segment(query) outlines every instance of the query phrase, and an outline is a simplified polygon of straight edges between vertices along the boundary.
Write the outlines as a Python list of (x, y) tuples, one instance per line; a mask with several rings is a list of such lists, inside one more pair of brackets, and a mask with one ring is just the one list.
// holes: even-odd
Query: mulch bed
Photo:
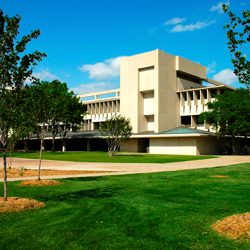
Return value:
[(246, 239), (250, 240), (250, 212), (249, 212), (242, 214), (238, 214), (231, 216), (219, 221), (212, 225), (213, 229), (222, 235), (228, 237), (232, 239)]
[[(112, 171), (100, 171), (82, 170), (41, 170), (41, 176), (45, 176), (62, 175), (69, 175), (86, 174), (90, 174), (107, 173), (114, 172)], [(22, 168), (12, 168), (7, 170), (7, 174), (8, 178), (29, 177), (32, 176), (37, 176), (38, 174), (38, 170), (33, 170)], [(0, 178), (3, 178), (3, 171), (1, 168), (0, 173)]]
[(5, 202), (3, 197), (0, 197), (0, 213), (9, 212), (18, 212), (22, 211), (27, 210), (44, 207), (46, 205), (42, 202), (40, 202), (32, 199), (24, 198), (13, 197), (9, 197), (7, 201), (6, 200)]
[(24, 180), (26, 181), (22, 181), (20, 185), (21, 186), (54, 186), (62, 184), (62, 183), (56, 180)]

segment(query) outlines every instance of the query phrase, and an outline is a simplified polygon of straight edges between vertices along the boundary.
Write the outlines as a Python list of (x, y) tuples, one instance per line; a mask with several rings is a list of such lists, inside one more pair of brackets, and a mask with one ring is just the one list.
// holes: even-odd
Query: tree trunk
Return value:
[(66, 141), (64, 139), (62, 142), (62, 152), (65, 152), (66, 150)]
[(52, 141), (52, 152), (55, 152), (55, 136), (53, 134)]
[(12, 150), (10, 147), (10, 151), (9, 154), (10, 152), (9, 157), (9, 163), (8, 168), (11, 169), (12, 167)]
[(113, 156), (113, 153), (110, 149), (108, 152), (108, 156), (111, 157)]
[(236, 147), (235, 143), (236, 145), (235, 141), (235, 137), (232, 137), (232, 152), (233, 150), (232, 154), (235, 155), (236, 155)]
[(27, 152), (28, 152), (28, 140), (26, 139), (25, 138), (23, 142), (24, 144), (24, 151)]
[(247, 155), (248, 154), (248, 150), (247, 139), (247, 135), (244, 136), (245, 144), (245, 154)]
[(3, 168), (4, 172), (3, 170), (4, 174), (4, 200), (7, 201), (8, 194), (8, 190), (7, 175), (7, 166), (6, 151), (6, 147), (4, 144), (3, 149)]
[(114, 153), (114, 149), (113, 146), (109, 146), (108, 149), (108, 156), (111, 157), (112, 157)]
[(41, 164), (42, 158), (43, 144), (43, 133), (44, 135), (43, 129), (41, 133), (40, 144), (40, 151), (39, 160), (38, 175), (38, 180), (41, 180), (40, 176), (41, 174)]

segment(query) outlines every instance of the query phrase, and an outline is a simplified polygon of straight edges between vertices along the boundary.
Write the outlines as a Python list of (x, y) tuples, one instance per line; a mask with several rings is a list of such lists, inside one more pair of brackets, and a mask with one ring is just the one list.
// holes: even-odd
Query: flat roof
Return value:
[(135, 134), (134, 134), (130, 137), (134, 138), (168, 138), (173, 137), (171, 138), (178, 137), (200, 137), (215, 136), (215, 133), (203, 130), (190, 128), (186, 127), (176, 127), (178, 128), (173, 128), (168, 130), (157, 133), (151, 132), (147, 132)]

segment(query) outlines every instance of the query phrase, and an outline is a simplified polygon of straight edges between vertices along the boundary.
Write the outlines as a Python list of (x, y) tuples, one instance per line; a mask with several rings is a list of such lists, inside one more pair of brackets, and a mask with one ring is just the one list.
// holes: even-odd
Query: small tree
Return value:
[(7, 200), (8, 193), (7, 190), (7, 184), (6, 153), (10, 129), (14, 127), (17, 123), (16, 122), (20, 114), (19, 110), (20, 104), (16, 98), (18, 97), (18, 92), (28, 78), (34, 79), (32, 75), (34, 68), (40, 60), (41, 61), (45, 54), (38, 51), (29, 54), (25, 54), (26, 47), (31, 40), (38, 38), (40, 31), (36, 30), (18, 40), (19, 30), (19, 24), (21, 19), (19, 16), (9, 17), (0, 10), (0, 107), (0, 141), (2, 145), (3, 151), (4, 187), (4, 199)]
[(112, 157), (117, 150), (119, 149), (121, 142), (124, 142), (128, 140), (132, 134), (132, 127), (129, 119), (126, 118), (120, 115), (114, 115), (109, 119), (101, 125), (100, 134), (106, 139), (108, 146), (108, 153), (109, 157)]
[[(248, 60), (246, 55), (249, 50), (250, 34), (250, 11), (248, 10), (242, 11), (242, 17), (238, 16), (232, 12), (228, 6), (224, 4), (223, 7), (224, 12), (228, 15), (229, 19), (229, 23), (224, 26), (227, 32), (228, 44), (228, 48), (230, 52), (232, 57), (232, 61), (234, 68), (234, 72), (236, 76), (238, 76), (239, 81), (243, 84), (250, 90), (250, 61)], [(243, 53), (244, 45), (246, 46)]]
[(209, 111), (202, 113), (203, 118), (207, 123), (212, 124), (215, 128), (218, 136), (222, 136), (229, 135), (232, 137), (233, 150), (233, 154), (237, 153), (236, 152), (235, 141), (236, 136), (246, 136), (250, 131), (250, 97), (248, 89), (238, 89), (231, 92), (226, 92), (222, 95), (218, 95), (215, 101), (208, 103), (208, 107)]

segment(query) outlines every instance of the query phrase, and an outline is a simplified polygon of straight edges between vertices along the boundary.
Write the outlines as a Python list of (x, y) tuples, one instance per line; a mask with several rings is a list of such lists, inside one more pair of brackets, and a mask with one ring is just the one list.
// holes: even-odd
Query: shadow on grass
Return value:
[(141, 157), (145, 157), (145, 155), (141, 155), (131, 154), (120, 154), (118, 153), (112, 156), (113, 157), (135, 157), (136, 158)]
[(87, 198), (97, 199), (98, 198), (109, 198), (119, 194), (119, 192), (121, 189), (122, 188), (117, 188), (115, 189), (111, 187), (106, 187), (102, 188), (98, 188), (87, 190), (83, 190), (72, 192), (67, 193), (59, 195), (52, 195), (46, 196), (42, 196), (38, 199), (44, 202), (51, 201), (60, 201), (58, 202), (67, 201), (74, 201), (81, 200)]
[(79, 182), (94, 181), (100, 181), (106, 179), (104, 178), (108, 178), (106, 176), (102, 176), (98, 177), (92, 176), (94, 177), (80, 177), (78, 178), (74, 177), (65, 179), (65, 180), (70, 181)]

